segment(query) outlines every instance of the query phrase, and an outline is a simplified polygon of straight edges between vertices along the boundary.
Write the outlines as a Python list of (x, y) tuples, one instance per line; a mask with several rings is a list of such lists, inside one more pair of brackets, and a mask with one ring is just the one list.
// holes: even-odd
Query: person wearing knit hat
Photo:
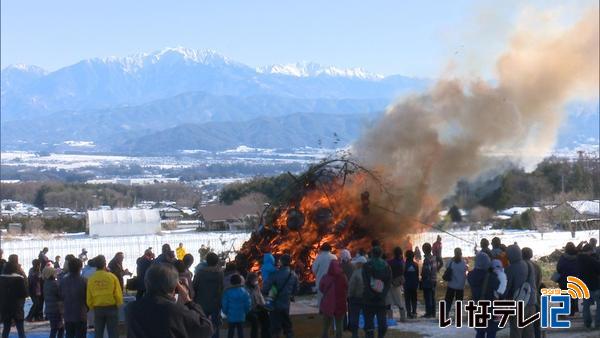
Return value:
[(352, 257), (350, 251), (346, 249), (342, 249), (339, 253), (339, 259), (340, 265), (344, 274), (348, 280), (350, 279), (354, 269), (353, 266), (352, 261)]
[(358, 336), (360, 314), (363, 306), (363, 293), (364, 289), (363, 272), (363, 267), (367, 262), (366, 256), (358, 255), (352, 260), (354, 270), (348, 284), (348, 327), (352, 333), (352, 338), (357, 338)]
[(64, 327), (63, 311), (64, 311), (63, 303), (59, 295), (59, 286), (56, 279), (57, 275), (57, 271), (51, 265), (42, 269), (42, 277), (44, 281), (43, 290), (45, 305), (45, 314), (50, 322), (50, 337), (63, 337), (65, 328)]

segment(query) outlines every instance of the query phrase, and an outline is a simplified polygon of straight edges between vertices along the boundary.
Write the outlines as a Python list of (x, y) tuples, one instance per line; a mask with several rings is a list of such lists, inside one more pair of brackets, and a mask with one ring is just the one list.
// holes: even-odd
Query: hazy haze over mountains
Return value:
[[(171, 153), (186, 149), (223, 150), (242, 145), (272, 148), (291, 148), (307, 146), (342, 146), (350, 143), (360, 134), (362, 125), (384, 110), (386, 106), (399, 96), (424, 90), (429, 84), (430, 80), (394, 75), (384, 77), (359, 68), (343, 69), (334, 66), (324, 67), (310, 62), (254, 68), (232, 60), (213, 51), (201, 51), (177, 47), (132, 56), (88, 59), (49, 73), (36, 66), (21, 65), (9, 66), (1, 71), (2, 149), (61, 151), (67, 141), (92, 141), (96, 146), (81, 150), (133, 153)], [(597, 103), (574, 105), (568, 109), (573, 111), (566, 124), (559, 145), (568, 147), (578, 143), (597, 143), (598, 125), (589, 121), (597, 121)]]

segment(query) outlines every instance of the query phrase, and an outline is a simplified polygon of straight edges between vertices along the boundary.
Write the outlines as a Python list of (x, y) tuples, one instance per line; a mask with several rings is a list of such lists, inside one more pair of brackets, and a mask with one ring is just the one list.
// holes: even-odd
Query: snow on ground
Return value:
[(480, 238), (486, 238), (491, 242), (492, 237), (499, 237), (504, 244), (509, 245), (515, 242), (521, 247), (530, 247), (533, 251), (535, 258), (551, 254), (554, 250), (563, 248), (567, 242), (571, 241), (577, 245), (580, 241), (588, 241), (592, 237), (599, 237), (599, 230), (583, 231), (577, 231), (574, 238), (571, 236), (571, 232), (566, 231), (548, 232), (543, 233), (538, 231), (524, 230), (483, 230), (479, 231), (451, 231), (450, 234), (435, 231), (414, 235), (412, 235), (413, 245), (421, 246), (425, 242), (433, 243), (439, 234), (442, 238), (442, 257), (452, 257), (454, 248), (459, 247), (462, 251), (464, 256), (473, 256), (475, 244), (479, 247)]
[[(135, 267), (135, 261), (147, 247), (152, 247), (155, 253), (159, 255), (162, 244), (166, 243), (170, 244), (173, 250), (181, 241), (189, 253), (193, 254), (198, 259), (197, 251), (203, 243), (218, 252), (240, 248), (244, 241), (248, 239), (250, 234), (245, 232), (164, 232), (160, 235), (91, 238), (83, 234), (73, 234), (49, 236), (43, 238), (39, 236), (20, 236), (10, 240), (2, 238), (2, 247), (6, 257), (11, 254), (18, 254), (22, 265), (27, 268), (43, 247), (49, 247), (48, 257), (52, 259), (57, 255), (61, 255), (63, 263), (66, 255), (70, 253), (76, 255), (80, 253), (82, 248), (87, 248), (89, 258), (103, 253), (109, 261), (115, 253), (120, 251), (125, 254), (124, 267), (134, 271)], [(480, 239), (485, 237), (489, 240), (497, 236), (507, 245), (516, 242), (522, 247), (527, 246), (533, 249), (535, 258), (551, 254), (554, 250), (562, 248), (569, 240), (576, 244), (584, 240), (588, 241), (592, 237), (598, 237), (598, 231), (578, 231), (573, 239), (570, 232), (553, 232), (541, 233), (536, 231), (522, 230), (485, 230), (483, 231), (454, 231), (449, 234), (435, 231), (411, 235), (413, 245), (421, 246), (425, 242), (433, 243), (438, 235), (442, 235), (443, 251), (443, 257), (452, 257), (454, 248), (461, 247), (464, 256), (473, 256), (475, 243), (479, 243)]]
[(53, 261), (55, 256), (60, 255), (62, 263), (66, 254), (73, 254), (77, 256), (83, 247), (87, 249), (89, 258), (102, 254), (106, 256), (108, 262), (118, 252), (123, 252), (125, 256), (124, 268), (128, 268), (131, 272), (135, 272), (136, 264), (136, 259), (142, 255), (145, 249), (152, 247), (155, 254), (160, 254), (161, 248), (164, 243), (168, 243), (174, 251), (179, 242), (183, 243), (185, 248), (198, 260), (198, 250), (201, 245), (206, 245), (218, 252), (240, 248), (243, 243), (248, 239), (250, 234), (245, 232), (199, 232), (191, 231), (185, 232), (165, 233), (161, 235), (153, 235), (118, 237), (106, 237), (94, 238), (81, 234), (44, 238), (25, 236), (10, 240), (2, 239), (2, 248), (6, 257), (11, 254), (17, 254), (21, 263), (25, 270), (29, 268), (32, 260), (36, 258), (43, 247), (49, 247), (48, 257)]

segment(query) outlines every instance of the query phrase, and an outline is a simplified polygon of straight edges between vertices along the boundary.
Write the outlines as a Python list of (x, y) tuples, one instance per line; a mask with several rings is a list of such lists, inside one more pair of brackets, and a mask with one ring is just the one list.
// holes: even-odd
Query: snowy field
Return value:
[[(21, 264), (25, 267), (29, 267), (31, 260), (35, 259), (43, 247), (49, 247), (48, 257), (52, 259), (57, 255), (61, 256), (63, 262), (65, 256), (70, 253), (76, 255), (80, 253), (82, 248), (87, 248), (89, 258), (103, 253), (109, 261), (115, 253), (120, 251), (125, 254), (124, 267), (133, 272), (136, 266), (135, 261), (147, 247), (152, 247), (155, 253), (159, 255), (162, 244), (167, 243), (174, 249), (182, 241), (186, 250), (198, 259), (198, 249), (202, 245), (208, 246), (216, 252), (239, 249), (244, 242), (248, 239), (250, 234), (245, 232), (173, 232), (159, 235), (116, 237), (91, 238), (83, 234), (73, 234), (43, 238), (23, 236), (9, 240), (3, 238), (2, 245), (6, 257), (11, 254), (19, 254)], [(487, 230), (483, 231), (455, 231), (450, 234), (435, 232), (430, 232), (412, 235), (413, 245), (421, 245), (426, 242), (433, 243), (438, 234), (442, 236), (443, 242), (443, 257), (452, 257), (454, 248), (461, 247), (464, 256), (472, 256), (474, 252), (474, 246), (483, 236), (490, 240), (497, 235), (507, 245), (516, 242), (522, 247), (527, 246), (532, 248), (535, 257), (545, 256), (564, 246), (568, 241), (572, 241), (576, 244), (583, 240), (587, 241), (592, 237), (598, 237), (598, 231), (578, 231), (573, 239), (570, 232), (553, 232), (541, 233), (536, 231), (510, 230)]]
[(17, 254), (23, 267), (29, 269), (32, 260), (36, 258), (43, 247), (49, 247), (48, 257), (52, 260), (58, 255), (62, 257), (61, 261), (64, 262), (64, 257), (68, 254), (78, 255), (83, 247), (87, 249), (89, 258), (102, 254), (106, 256), (108, 262), (116, 252), (123, 252), (125, 256), (123, 266), (135, 274), (136, 259), (142, 255), (145, 249), (152, 247), (155, 254), (159, 254), (163, 244), (168, 243), (174, 251), (179, 242), (183, 243), (188, 253), (192, 254), (198, 259), (198, 250), (201, 245), (208, 246), (217, 252), (239, 249), (251, 234), (244, 232), (197, 232), (193, 231), (181, 232), (172, 232), (160, 235), (91, 238), (83, 234), (72, 234), (50, 238), (21, 237), (10, 240), (2, 239), (2, 248), (6, 257), (11, 254)]
[(304, 164), (313, 163), (322, 159), (331, 154), (335, 153), (339, 149), (324, 149), (307, 147), (285, 151), (274, 149), (263, 149), (241, 146), (237, 148), (218, 152), (210, 152), (202, 150), (186, 150), (176, 156), (126, 156), (84, 153), (76, 154), (50, 153), (42, 156), (35, 152), (25, 151), (8, 151), (0, 153), (1, 165), (73, 170), (95, 167), (103, 167), (113, 165), (139, 165), (145, 168), (169, 169), (176, 168), (188, 168), (200, 165), (231, 163), (299, 163)]
[(588, 241), (592, 237), (599, 238), (599, 230), (585, 231), (577, 231), (573, 239), (570, 232), (566, 231), (556, 232), (546, 232), (542, 233), (537, 231), (523, 230), (484, 230), (480, 231), (454, 231), (450, 232), (452, 235), (440, 232), (428, 232), (412, 236), (414, 245), (421, 245), (426, 242), (433, 243), (440, 234), (442, 238), (443, 250), (442, 257), (452, 257), (454, 248), (459, 247), (462, 251), (464, 256), (473, 256), (475, 243), (479, 247), (480, 238), (486, 238), (491, 242), (492, 237), (499, 237), (504, 244), (509, 245), (515, 242), (521, 247), (529, 247), (533, 250), (534, 258), (537, 258), (551, 254), (554, 250), (562, 248), (567, 242), (572, 241), (577, 245), (580, 241)]

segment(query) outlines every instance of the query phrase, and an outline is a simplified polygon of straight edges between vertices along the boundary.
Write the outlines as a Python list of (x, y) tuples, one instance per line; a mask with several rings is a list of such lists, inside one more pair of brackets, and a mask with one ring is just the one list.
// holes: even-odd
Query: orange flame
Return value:
[[(373, 239), (378, 239), (387, 244), (398, 239), (398, 232), (394, 231), (393, 237), (384, 238), (389, 227), (381, 224), (385, 219), (369, 206), (369, 197), (365, 195), (364, 189), (366, 180), (365, 175), (354, 174), (351, 182), (343, 182), (339, 179), (306, 190), (299, 200), (290, 202), (289, 205), (278, 209), (272, 222), (264, 227), (262, 231), (253, 233), (250, 239), (243, 246), (241, 251), (250, 261), (251, 271), (258, 273), (263, 254), (269, 252), (275, 255), (290, 254), (296, 272), (303, 282), (314, 282), (314, 277), (311, 271), (312, 263), (316, 258), (321, 245), (327, 242), (331, 245), (335, 254), (338, 249), (347, 249), (354, 253), (360, 249), (369, 250)], [(298, 227), (299, 222), (303, 224)]]

